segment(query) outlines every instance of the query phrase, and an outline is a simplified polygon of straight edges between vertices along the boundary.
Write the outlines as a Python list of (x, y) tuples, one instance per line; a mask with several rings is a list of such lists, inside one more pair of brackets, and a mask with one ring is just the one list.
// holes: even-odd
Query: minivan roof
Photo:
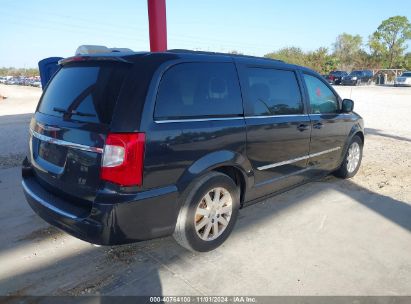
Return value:
[(246, 58), (251, 59), (255, 59), (262, 60), (260, 59), (266, 60), (285, 63), (283, 62), (285, 61), (280, 60), (263, 57), (259, 57), (248, 55), (239, 54), (227, 53), (214, 52), (202, 51), (198, 51), (183, 49), (170, 49), (172, 50), (167, 50), (167, 52), (172, 53), (182, 54), (197, 55), (207, 55), (214, 56), (231, 57)]
[(229, 58), (235, 59), (244, 63), (265, 64), (273, 63), (277, 65), (292, 67), (292, 68), (312, 71), (307, 68), (287, 63), (283, 61), (269, 58), (237, 54), (212, 52), (198, 51), (180, 49), (172, 49), (165, 52), (119, 52), (101, 53), (82, 55), (66, 58), (61, 61), (61, 65), (75, 60), (75, 58), (87, 58), (90, 60), (108, 60), (118, 58), (131, 63), (138, 61), (143, 57), (149, 56), (162, 57), (166, 57), (170, 60), (175, 59), (194, 59), (196, 58), (204, 60), (210, 59), (211, 60), (226, 60)]
[(286, 63), (282, 61), (265, 58), (233, 54), (217, 53), (182, 50), (172, 50), (164, 52), (116, 52), (104, 53), (81, 55), (63, 59), (60, 63), (62, 65), (80, 64), (89, 62), (104, 62), (111, 61), (125, 64), (130, 63), (133, 65), (128, 76), (126, 77), (125, 82), (119, 95), (116, 107), (111, 124), (111, 130), (118, 133), (127, 132), (131, 129), (136, 130), (140, 128), (141, 119), (143, 108), (145, 103), (141, 101), (146, 99), (151, 81), (153, 76), (158, 70), (159, 66), (165, 63), (170, 63), (183, 61), (222, 62), (236, 62), (257, 67), (272, 67), (282, 69), (298, 70), (318, 75), (320, 75), (311, 69)]

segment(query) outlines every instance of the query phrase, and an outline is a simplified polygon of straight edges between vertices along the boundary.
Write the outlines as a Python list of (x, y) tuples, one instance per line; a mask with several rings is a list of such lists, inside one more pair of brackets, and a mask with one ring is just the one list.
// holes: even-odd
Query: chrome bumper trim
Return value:
[(80, 150), (90, 152), (99, 153), (103, 153), (103, 148), (94, 147), (75, 143), (70, 142), (50, 137), (39, 133), (31, 129), (29, 130), (30, 134), (35, 137), (42, 141), (62, 146), (66, 147)]

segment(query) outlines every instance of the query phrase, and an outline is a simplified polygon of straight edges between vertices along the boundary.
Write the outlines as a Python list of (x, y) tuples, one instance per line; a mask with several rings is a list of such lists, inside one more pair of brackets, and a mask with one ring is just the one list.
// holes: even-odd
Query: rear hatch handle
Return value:
[[(36, 138), (41, 141), (62, 146), (68, 148), (76, 149), (89, 152), (99, 153), (103, 153), (103, 148), (94, 147), (75, 143), (62, 140), (50, 137), (39, 133), (31, 129), (30, 130), (30, 135)], [(42, 158), (33, 151), (38, 150), (38, 142), (36, 146), (37, 147), (33, 147), (33, 141), (31, 138), (30, 143), (30, 151), (33, 163), (35, 167), (44, 172), (48, 172), (57, 175), (61, 175), (64, 171), (64, 165), (60, 167), (60, 166), (54, 164)]]

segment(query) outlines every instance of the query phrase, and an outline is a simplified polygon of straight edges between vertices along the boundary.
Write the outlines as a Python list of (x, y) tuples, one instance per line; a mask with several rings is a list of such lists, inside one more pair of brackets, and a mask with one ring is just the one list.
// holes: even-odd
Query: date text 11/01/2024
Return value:
[(256, 297), (244, 296), (229, 296), (231, 297), (223, 296), (194, 296), (196, 297), (188, 296), (173, 296), (169, 297), (165, 296), (159, 297), (150, 297), (150, 303), (257, 303)]

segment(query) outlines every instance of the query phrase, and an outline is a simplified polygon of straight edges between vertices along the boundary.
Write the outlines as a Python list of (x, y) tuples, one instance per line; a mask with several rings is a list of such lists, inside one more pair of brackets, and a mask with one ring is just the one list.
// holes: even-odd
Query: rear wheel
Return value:
[(343, 161), (339, 169), (334, 173), (338, 176), (344, 178), (350, 178), (354, 176), (358, 171), (361, 163), (363, 151), (363, 142), (359, 136), (355, 135), (352, 140), (347, 151)]
[(183, 195), (184, 201), (179, 214), (174, 234), (173, 235), (176, 241), (182, 246), (192, 251), (198, 251), (203, 252), (213, 250), (222, 244), (227, 238), (231, 232), (235, 224), (237, 217), (240, 204), (240, 193), (239, 189), (232, 179), (226, 175), (218, 172), (211, 172), (198, 180), (188, 189), (186, 194)]

